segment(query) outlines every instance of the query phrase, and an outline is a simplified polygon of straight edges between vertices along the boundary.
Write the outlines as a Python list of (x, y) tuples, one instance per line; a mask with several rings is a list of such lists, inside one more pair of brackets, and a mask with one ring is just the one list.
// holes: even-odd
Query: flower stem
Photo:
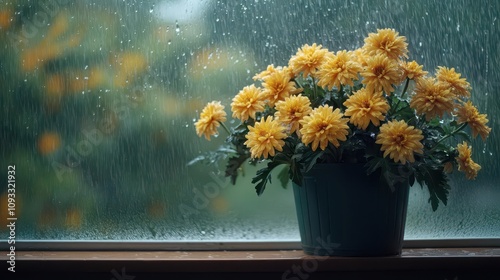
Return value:
[[(408, 78), (407, 77), (405, 85), (401, 94), (401, 95), (400, 99), (398, 99), (396, 104), (393, 108), (393, 111), (396, 110), (400, 103), (401, 99), (403, 99), (404, 95), (405, 95), (408, 88), (410, 79)], [(407, 108), (405, 107), (395, 112), (392, 113), (395, 114), (401, 111), (401, 110)]]
[(230, 131), (227, 127), (223, 122), (219, 122), (224, 129), (228, 134), (229, 135), (231, 135), (231, 132)]
[(312, 78), (312, 86), (314, 87), (313, 92), (313, 100), (316, 100), (318, 96), (317, 95), (317, 89), (315, 79), (314, 77), (310, 77)]
[(441, 143), (450, 137), (457, 133), (463, 129), (464, 129), (467, 124), (468, 123), (464, 123), (462, 124), (449, 134), (448, 134), (438, 141), (434, 147), (429, 151), (431, 151), (435, 150), (439, 145)]
[(406, 93), (406, 92), (408, 88), (410, 79), (408, 78), (407, 77), (406, 82), (401, 95), (401, 98), (403, 98)]

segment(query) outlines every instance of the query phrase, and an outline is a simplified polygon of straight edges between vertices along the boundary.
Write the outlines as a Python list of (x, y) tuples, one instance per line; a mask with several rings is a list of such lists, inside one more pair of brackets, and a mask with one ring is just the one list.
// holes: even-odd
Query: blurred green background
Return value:
[(216, 99), (222, 101), (228, 113), (232, 97), (243, 87), (252, 83), (251, 77), (271, 64), (286, 65), (290, 56), (304, 43), (318, 43), (331, 50), (352, 49), (362, 46), (364, 36), (378, 28), (395, 28), (409, 43), (410, 56), (432, 73), (437, 66), (455, 67), (473, 86), (473, 102), (487, 115), (492, 132), (486, 143), (479, 140), (473, 143), (473, 159), (484, 167), (475, 181), (466, 181), (462, 173), (453, 174), (449, 205), (433, 213), (427, 201), (427, 190), (415, 185), (411, 190), (406, 233), (408, 239), (433, 238), (500, 237), (499, 138), (499, 54), (500, 30), (498, 21), (499, 1), (453, 1), (452, 5), (443, 1), (270, 1), (216, 1), (212, 0), (114, 1), (0, 0), (0, 53), (1, 157), (0, 218), (3, 224), (7, 219), (7, 165), (16, 165), (16, 212), (18, 219), (16, 233), (17, 239), (72, 240), (299, 240), (292, 192), (276, 184), (270, 186), (261, 198), (256, 195), (251, 180), (256, 167), (245, 166), (245, 175), (233, 187), (221, 172), (225, 163), (186, 166), (193, 158), (222, 144), (225, 137), (214, 138), (209, 142), (196, 136), (193, 123), (206, 102)]

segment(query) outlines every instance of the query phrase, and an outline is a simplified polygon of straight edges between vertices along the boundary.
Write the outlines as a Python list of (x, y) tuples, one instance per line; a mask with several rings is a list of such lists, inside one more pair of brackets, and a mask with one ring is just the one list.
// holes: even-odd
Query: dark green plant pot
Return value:
[(303, 186), (293, 185), (298, 221), (303, 249), (305, 253), (312, 255), (347, 256), (381, 256), (400, 255), (403, 241), (409, 190), (409, 185), (408, 181), (396, 184), (393, 190), (386, 185), (379, 184), (379, 174), (367, 176), (363, 164), (318, 164), (304, 176)]

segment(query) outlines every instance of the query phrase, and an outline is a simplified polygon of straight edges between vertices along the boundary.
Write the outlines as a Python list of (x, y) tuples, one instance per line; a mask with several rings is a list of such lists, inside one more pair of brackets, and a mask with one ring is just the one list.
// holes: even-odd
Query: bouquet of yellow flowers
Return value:
[(220, 126), (228, 133), (225, 144), (216, 151), (199, 156), (190, 163), (227, 159), (226, 174), (234, 184), (243, 163), (267, 161), (267, 165), (258, 171), (252, 182), (256, 184), (257, 195), (262, 194), (267, 183), (271, 181), (271, 172), (276, 166), (287, 165), (277, 176), (285, 187), (289, 179), (301, 186), (302, 176), (316, 164), (335, 162), (340, 163), (365, 163), (367, 174), (380, 170), (380, 179), (392, 188), (397, 180), (406, 179), (413, 185), (415, 180), (429, 189), (431, 207), (436, 210), (440, 201), (446, 205), (449, 188), (447, 174), (455, 168), (465, 173), (466, 179), (474, 179), (481, 167), (472, 160), (471, 136), (464, 130), (468, 126), (474, 138), (478, 136), (485, 140), (490, 132), (487, 115), (480, 113), (470, 100), (471, 85), (454, 68), (438, 67), (432, 77), (415, 61), (409, 61), (406, 38), (393, 29), (380, 29), (365, 38), (363, 47), (351, 51), (343, 50), (333, 52), (316, 44), (302, 46), (290, 59), (287, 66), (277, 67), (271, 65), (253, 77), (256, 83), (245, 87), (238, 92), (230, 104), (233, 118), (240, 120), (237, 126), (229, 128), (224, 124), (227, 116), (220, 101), (208, 102), (195, 124), (197, 134), (210, 140), (210, 136), (218, 135)]

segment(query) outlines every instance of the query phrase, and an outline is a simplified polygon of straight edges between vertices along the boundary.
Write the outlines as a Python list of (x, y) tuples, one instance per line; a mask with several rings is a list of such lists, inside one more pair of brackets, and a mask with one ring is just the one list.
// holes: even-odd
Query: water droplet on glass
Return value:
[(178, 36), (180, 32), (180, 28), (178, 23), (177, 20), (175, 24), (176, 26), (175, 31)]

